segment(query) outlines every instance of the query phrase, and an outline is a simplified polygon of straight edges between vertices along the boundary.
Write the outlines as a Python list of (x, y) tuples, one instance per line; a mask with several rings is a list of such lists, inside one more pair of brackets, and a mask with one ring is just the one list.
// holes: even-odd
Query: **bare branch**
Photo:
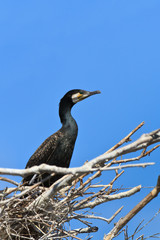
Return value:
[[(126, 197), (128, 197), (140, 191), (141, 187), (141, 185), (140, 185), (136, 187), (135, 187), (128, 191), (117, 194), (110, 195), (106, 195), (106, 197), (104, 194), (102, 198), (98, 198), (96, 199), (92, 202), (87, 203), (81, 206), (79, 206), (80, 209), (85, 208), (92, 208), (96, 206), (105, 202), (107, 202), (113, 200), (120, 199)], [(76, 210), (76, 205), (75, 208)]]
[(95, 168), (88, 168), (87, 164), (80, 167), (74, 168), (66, 168), (48, 165), (47, 164), (43, 164), (26, 169), (21, 170), (19, 169), (0, 168), (0, 174), (12, 175), (27, 176), (25, 175), (36, 174), (46, 172), (51, 173), (53, 172), (57, 174), (70, 174), (74, 175), (78, 174), (91, 173), (99, 170), (102, 171), (112, 171), (112, 170), (135, 167), (144, 167), (156, 164), (152, 162), (151, 163), (147, 163), (135, 164), (122, 165), (115, 167), (105, 168), (107, 167), (99, 168), (101, 167)]
[(108, 153), (111, 152), (119, 147), (126, 142), (131, 141), (130, 137), (138, 130), (143, 126), (145, 122), (144, 121), (141, 123), (133, 130), (125, 137), (121, 140), (119, 141), (121, 142), (119, 142), (114, 146), (104, 153)]
[(154, 198), (159, 194), (160, 190), (160, 177), (159, 175), (156, 187), (139, 203), (122, 219), (119, 220), (115, 226), (111, 231), (111, 232), (104, 237), (104, 240), (109, 240), (113, 239), (124, 226), (145, 206)]
[[(129, 190), (122, 191), (121, 187), (114, 188), (115, 183), (128, 168), (143, 167), (152, 165), (155, 163), (140, 163), (132, 164), (133, 161), (138, 160), (148, 155), (153, 151), (160, 146), (160, 145), (154, 146), (148, 150), (147, 147), (157, 142), (160, 142), (160, 129), (156, 130), (148, 134), (144, 134), (138, 139), (131, 143), (127, 141), (131, 141), (130, 136), (140, 128), (145, 123), (142, 123), (112, 148), (100, 156), (86, 162), (83, 166), (76, 168), (63, 168), (47, 165), (36, 166), (29, 169), (22, 170), (18, 169), (0, 169), (0, 174), (15, 175), (24, 177), (30, 174), (40, 174), (46, 172), (50, 173), (47, 179), (58, 173), (65, 175), (48, 188), (43, 188), (43, 183), (45, 179), (31, 186), (24, 186), (7, 178), (0, 177), (0, 180), (12, 183), (17, 186), (12, 188), (6, 188), (0, 192), (0, 236), (3, 240), (14, 239), (12, 240), (23, 239), (38, 239), (42, 240), (49, 239), (60, 239), (69, 238), (81, 240), (77, 235), (81, 233), (88, 233), (98, 231), (98, 227), (93, 227), (89, 219), (98, 219), (110, 223), (119, 213), (123, 207), (119, 208), (109, 219), (105, 216), (95, 216), (91, 209), (102, 203), (131, 196), (141, 190), (140, 185)], [(118, 222), (109, 234), (117, 232), (118, 234), (125, 230), (121, 230), (126, 223), (136, 214), (135, 207), (126, 217)], [(112, 171), (111, 179), (103, 184), (97, 179), (101, 175), (102, 171)], [(71, 220), (77, 220), (81, 228), (77, 229), (71, 229), (66, 227)], [(141, 153), (136, 157), (122, 159), (126, 154), (135, 152), (142, 149)], [(151, 190), (151, 197), (146, 197), (146, 202), (151, 201), (156, 194), (156, 191)], [(126, 146), (120, 147), (124, 142), (127, 142)], [(157, 195), (159, 191), (159, 184), (157, 184)], [(131, 162), (129, 165), (123, 163)], [(126, 229), (126, 240), (128, 233)], [(121, 156), (121, 160), (116, 159)], [(138, 211), (140, 210), (141, 204)], [(143, 201), (141, 202), (145, 205)]]
[(20, 184), (10, 179), (4, 177), (0, 177), (0, 181), (3, 181), (8, 182), (14, 185), (18, 186)]

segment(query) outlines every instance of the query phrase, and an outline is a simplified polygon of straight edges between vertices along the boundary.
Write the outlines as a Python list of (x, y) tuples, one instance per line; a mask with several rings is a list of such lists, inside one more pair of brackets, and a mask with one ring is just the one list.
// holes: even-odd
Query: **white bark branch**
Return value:
[[(93, 219), (97, 219), (105, 221), (109, 224), (121, 211), (123, 208), (123, 206), (121, 207), (108, 219), (107, 219), (103, 217), (92, 215), (76, 214), (76, 217), (79, 218), (86, 218)], [(75, 216), (72, 217), (75, 218)]]
[[(155, 163), (122, 164), (126, 162), (138, 160), (149, 154), (159, 146), (158, 145), (147, 151), (148, 146), (160, 141), (160, 131), (159, 129), (148, 134), (144, 134), (137, 140), (131, 143), (129, 143), (131, 135), (145, 123), (142, 123), (118, 143), (102, 155), (93, 159), (82, 166), (77, 168), (62, 168), (43, 164), (39, 166), (35, 166), (29, 169), (8, 169), (0, 168), (0, 174), (7, 175), (16, 175), (24, 177), (31, 174), (40, 174), (44, 172), (51, 173), (51, 176), (60, 173), (64, 175), (62, 178), (55, 182), (48, 188), (40, 187), (45, 179), (40, 182), (30, 186), (24, 186), (11, 181), (4, 177), (0, 177), (1, 180), (12, 183), (19, 186), (1, 191), (0, 195), (1, 199), (1, 214), (0, 235), (2, 231), (7, 237), (6, 239), (12, 239), (12, 237), (24, 235), (27, 231), (30, 237), (34, 233), (39, 234), (39, 239), (46, 239), (50, 238), (54, 239), (67, 238), (69, 237), (80, 240), (77, 236), (80, 233), (85, 233), (97, 231), (98, 227), (91, 227), (88, 219), (93, 218), (109, 222), (113, 220), (116, 215), (120, 212), (122, 208), (115, 212), (111, 218), (100, 217), (86, 211), (86, 208), (91, 209), (100, 204), (117, 199), (128, 197), (140, 191), (141, 186), (135, 187), (128, 191), (120, 192), (123, 190), (119, 188), (119, 193), (117, 193), (117, 188), (114, 190), (114, 184), (124, 172), (119, 170), (127, 168), (152, 166)], [(114, 171), (113, 178), (103, 186), (95, 182), (96, 178), (100, 176), (102, 171)], [(80, 224), (84, 224), (80, 229), (68, 230), (62, 227), (73, 219), (78, 220)], [(127, 158), (123, 160), (117, 160), (117, 157), (140, 150), (143, 149), (137, 158)], [(86, 175), (95, 171), (97, 171), (86, 179)], [(101, 187), (94, 193), (93, 187)], [(128, 143), (125, 147), (120, 147), (124, 142)], [(83, 228), (85, 224), (87, 228)], [(12, 193), (12, 196), (7, 195)], [(157, 191), (159, 188), (158, 184)], [(6, 231), (6, 226), (8, 227)]]
[[(78, 209), (91, 208), (93, 208), (98, 205), (103, 203), (106, 202), (114, 200), (119, 199), (126, 197), (128, 197), (140, 191), (141, 189), (141, 185), (140, 185), (138, 186), (137, 186), (128, 191), (122, 192), (117, 194), (109, 195), (103, 195), (102, 198), (96, 198), (94, 201), (90, 202), (87, 203), (80, 206), (78, 206)], [(74, 206), (74, 209), (76, 209), (78, 204)]]
[(0, 174), (5, 175), (9, 175), (20, 176), (24, 177), (28, 175), (35, 174), (39, 174), (45, 172), (49, 173), (64, 174), (62, 175), (69, 174), (73, 174), (71, 175), (89, 173), (94, 172), (99, 170), (102, 171), (107, 171), (118, 170), (126, 168), (137, 167), (143, 167), (150, 166), (156, 164), (153, 162), (149, 162), (151, 163), (144, 163), (134, 164), (122, 165), (115, 167), (107, 167), (99, 168), (101, 167), (95, 168), (89, 168), (87, 165), (87, 164), (80, 167), (74, 168), (66, 168), (48, 165), (46, 164), (42, 164), (38, 166), (34, 166), (30, 168), (26, 169), (16, 169), (4, 168), (0, 168)]

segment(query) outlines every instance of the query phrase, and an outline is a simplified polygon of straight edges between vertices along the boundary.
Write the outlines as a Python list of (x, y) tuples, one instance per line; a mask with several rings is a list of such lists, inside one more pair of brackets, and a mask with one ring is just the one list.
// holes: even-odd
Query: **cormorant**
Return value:
[[(76, 122), (71, 114), (71, 109), (73, 105), (82, 100), (92, 95), (100, 93), (100, 91), (95, 91), (91, 92), (78, 89), (74, 89), (66, 93), (60, 101), (59, 108), (59, 114), (62, 126), (58, 131), (46, 139), (39, 147), (31, 157), (27, 163), (26, 168), (30, 168), (30, 167), (44, 163), (61, 167), (69, 167), (78, 131), (78, 127)], [(29, 175), (22, 180), (26, 184), (32, 184), (39, 181), (43, 179), (49, 175), (48, 173), (44, 173), (38, 176)], [(46, 187), (48, 187), (57, 180), (63, 176), (58, 173), (42, 184)]]

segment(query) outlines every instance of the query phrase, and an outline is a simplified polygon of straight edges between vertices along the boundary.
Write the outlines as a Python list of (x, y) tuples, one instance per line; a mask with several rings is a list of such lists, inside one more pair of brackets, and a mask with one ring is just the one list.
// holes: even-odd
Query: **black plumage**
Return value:
[[(100, 91), (91, 92), (77, 89), (67, 92), (61, 100), (59, 106), (59, 114), (62, 125), (61, 129), (46, 139), (39, 147), (31, 157), (27, 163), (26, 168), (30, 168), (30, 167), (44, 163), (57, 166), (64, 167), (69, 167), (78, 131), (78, 127), (76, 122), (71, 114), (71, 109), (73, 105), (82, 100), (92, 95), (100, 93)], [(23, 182), (26, 184), (32, 184), (41, 180), (48, 176), (49, 174), (45, 173), (40, 176), (36, 176), (30, 175), (24, 178)], [(42, 184), (45, 186), (47, 187), (63, 176), (57, 174)]]

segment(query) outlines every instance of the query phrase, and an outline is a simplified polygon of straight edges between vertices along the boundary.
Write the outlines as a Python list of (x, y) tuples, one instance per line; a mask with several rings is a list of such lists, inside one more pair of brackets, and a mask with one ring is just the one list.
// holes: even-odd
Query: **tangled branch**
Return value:
[[(0, 175), (13, 175), (25, 177), (30, 174), (40, 174), (44, 172), (50, 173), (50, 176), (60, 173), (64, 175), (63, 177), (54, 183), (48, 188), (42, 187), (42, 181), (31, 186), (24, 186), (8, 178), (0, 177), (0, 180), (8, 182), (14, 185), (15, 187), (5, 189), (0, 191), (0, 238), (5, 240), (10, 239), (20, 240), (27, 239), (61, 239), (71, 237), (74, 239), (81, 239), (77, 236), (83, 233), (87, 234), (98, 231), (98, 228), (90, 223), (88, 219), (98, 219), (109, 223), (122, 211), (123, 206), (117, 210), (108, 218), (97, 216), (89, 211), (98, 205), (113, 200), (131, 196), (141, 190), (141, 185), (134, 187), (127, 191), (123, 191), (114, 187), (115, 182), (118, 181), (121, 176), (127, 168), (144, 167), (150, 166), (154, 164), (153, 162), (147, 163), (132, 163), (148, 155), (153, 151), (160, 146), (157, 145), (148, 150), (148, 146), (160, 142), (160, 131), (159, 129), (147, 134), (143, 134), (140, 138), (133, 142), (129, 143), (131, 135), (135, 133), (144, 123), (144, 122), (139, 125), (123, 139), (105, 153), (87, 162), (81, 167), (67, 169), (44, 164), (27, 169), (18, 169), (0, 168)], [(112, 171), (115, 175), (112, 180), (104, 185), (99, 183), (93, 184), (103, 171)], [(66, 223), (77, 221), (82, 228), (77, 229), (70, 229)], [(128, 221), (121, 222), (121, 227), (115, 229), (108, 234), (114, 233), (113, 237), (105, 239), (112, 239)], [(139, 155), (133, 158), (125, 157), (129, 153), (137, 152), (138, 150), (142, 150)], [(125, 142), (128, 145), (121, 147)], [(134, 215), (138, 212), (135, 211)], [(129, 216), (127, 219), (130, 220)], [(116, 158), (121, 157), (121, 159)]]

